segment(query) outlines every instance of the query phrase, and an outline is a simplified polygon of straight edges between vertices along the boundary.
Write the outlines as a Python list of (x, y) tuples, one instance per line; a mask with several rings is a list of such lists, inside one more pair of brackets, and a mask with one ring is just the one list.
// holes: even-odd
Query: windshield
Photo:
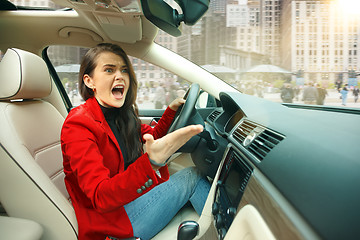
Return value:
[[(253, 95), (273, 101), (284, 103), (318, 105), (359, 108), (358, 97), (359, 93), (360, 65), (359, 57), (360, 47), (360, 16), (358, 12), (360, 1), (356, 0), (314, 0), (310, 1), (282, 0), (241, 0), (235, 1), (215, 0), (210, 2), (209, 9), (201, 19), (193, 26), (181, 25), (182, 36), (174, 37), (160, 30), (155, 42), (185, 57), (228, 83), (243, 93)], [(171, 89), (170, 83), (176, 86), (183, 84), (182, 90), (186, 90), (188, 83), (176, 76), (139, 59), (132, 58), (138, 81), (145, 87), (152, 87), (154, 81), (167, 86), (167, 90)], [(62, 58), (52, 58), (55, 66), (66, 64), (78, 64), (85, 50), (80, 48), (76, 51), (71, 49), (63, 50), (53, 47), (48, 49), (50, 57), (56, 53), (70, 53)], [(47, 8), (60, 8), (52, 2), (47, 0), (21, 1), (11, 0), (15, 5)], [(140, 89), (139, 96), (148, 94)], [(75, 51), (77, 55), (72, 59)]]
[(286, 0), (282, 1), (252, 0), (224, 1), (210, 1), (209, 11), (193, 26), (182, 25), (182, 35), (176, 38), (170, 37), (158, 38), (158, 43), (174, 50), (230, 84), (242, 92), (274, 101), (287, 103), (358, 107), (357, 101), (359, 92), (358, 87), (360, 61), (359, 60), (360, 16), (358, 12), (360, 1), (355, 0), (327, 1), (296, 1)]

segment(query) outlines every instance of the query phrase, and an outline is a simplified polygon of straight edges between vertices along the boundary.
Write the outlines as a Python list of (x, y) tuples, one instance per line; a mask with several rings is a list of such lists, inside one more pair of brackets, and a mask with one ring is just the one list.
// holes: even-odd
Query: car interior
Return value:
[[(5, 0), (0, 0), (0, 49), (3, 54), (0, 66), (0, 239), (78, 239), (78, 227), (75, 213), (64, 183), (60, 136), (62, 125), (68, 113), (73, 107), (56, 71), (47, 54), (47, 48), (52, 45), (63, 45), (89, 48), (101, 42), (110, 42), (118, 44), (131, 56), (150, 62), (175, 74), (191, 83), (188, 93), (193, 89), (197, 93), (187, 95), (189, 115), (183, 125), (202, 124), (205, 132), (194, 137), (172, 156), (169, 168), (171, 174), (189, 166), (195, 166), (207, 176), (212, 185), (202, 215), (198, 216), (190, 205), (185, 205), (168, 225), (152, 239), (154, 240), (223, 239), (356, 239), (360, 234), (358, 226), (360, 219), (360, 193), (357, 186), (360, 181), (359, 143), (360, 129), (360, 113), (359, 109), (330, 107), (306, 106), (276, 103), (242, 93), (219, 78), (183, 57), (154, 42), (159, 29), (173, 36), (181, 36), (181, 25), (194, 25), (208, 9), (209, 0), (179, 0), (175, 1), (147, 0), (54, 0), (62, 9), (53, 10), (19, 7)], [(160, 118), (164, 110), (140, 110), (140, 117), (143, 123), (151, 124), (152, 120)], [(184, 113), (180, 112), (177, 120), (182, 121)]]

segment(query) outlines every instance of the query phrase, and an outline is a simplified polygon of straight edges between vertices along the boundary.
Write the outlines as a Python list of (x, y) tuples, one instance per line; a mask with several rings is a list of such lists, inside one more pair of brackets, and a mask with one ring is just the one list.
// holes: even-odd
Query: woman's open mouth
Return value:
[(125, 90), (123, 85), (116, 85), (112, 90), (112, 92), (113, 96), (117, 99), (121, 99), (123, 98), (124, 90)]

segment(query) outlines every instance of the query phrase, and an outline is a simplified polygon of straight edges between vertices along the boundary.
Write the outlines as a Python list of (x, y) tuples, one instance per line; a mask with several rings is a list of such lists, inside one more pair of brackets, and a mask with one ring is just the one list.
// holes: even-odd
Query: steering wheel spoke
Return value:
[[(180, 106), (176, 114), (173, 122), (169, 128), (168, 133), (175, 131), (188, 125), (195, 124), (200, 124), (204, 125), (204, 121), (202, 119), (199, 115), (195, 107), (200, 91), (200, 85), (196, 83), (193, 83), (186, 93), (184, 99), (186, 100), (182, 107)], [(195, 148), (200, 138), (199, 136), (195, 136), (179, 149), (180, 152), (192, 152)]]

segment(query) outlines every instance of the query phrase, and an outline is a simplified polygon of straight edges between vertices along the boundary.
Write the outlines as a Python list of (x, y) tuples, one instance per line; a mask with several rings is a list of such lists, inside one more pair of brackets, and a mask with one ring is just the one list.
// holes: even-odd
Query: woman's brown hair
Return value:
[(128, 68), (130, 85), (126, 97), (124, 104), (118, 111), (116, 119), (116, 124), (123, 138), (123, 142), (125, 143), (126, 151), (122, 151), (127, 153), (127, 163), (124, 165), (127, 166), (136, 160), (142, 153), (142, 149), (143, 145), (141, 137), (141, 123), (138, 114), (138, 110), (136, 102), (138, 82), (137, 81), (136, 76), (131, 63), (127, 55), (121, 47), (117, 45), (108, 43), (101, 43), (88, 51), (83, 58), (80, 68), (79, 77), (79, 91), (82, 97), (85, 101), (94, 96), (94, 91), (86, 86), (83, 80), (83, 76), (87, 74), (92, 77), (97, 64), (97, 60), (100, 54), (104, 52), (111, 52), (121, 57), (124, 61)]

